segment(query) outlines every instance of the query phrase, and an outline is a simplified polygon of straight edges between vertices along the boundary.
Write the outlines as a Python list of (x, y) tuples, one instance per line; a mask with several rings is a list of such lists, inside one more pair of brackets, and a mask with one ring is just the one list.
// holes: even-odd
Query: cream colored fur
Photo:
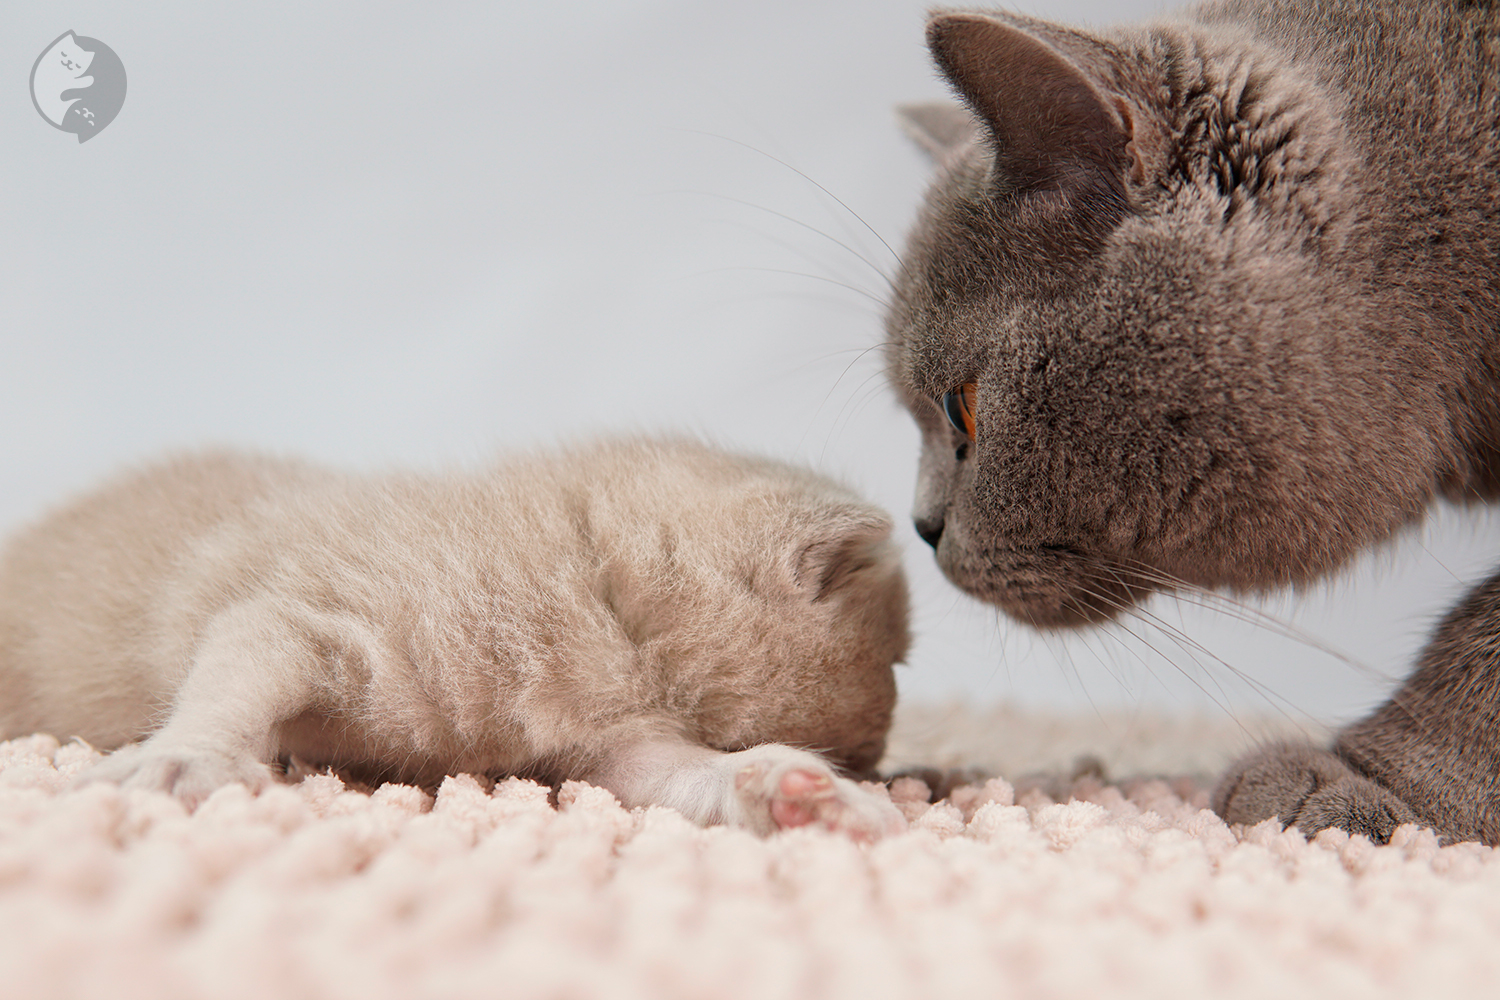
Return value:
[(335, 767), (370, 779), (427, 783), (457, 772), (594, 781), (632, 805), (669, 804), (699, 822), (730, 822), (762, 831), (814, 822), (872, 838), (901, 825), (889, 803), (830, 769), (870, 770), (882, 753), (895, 693), (892, 666), (907, 649), (906, 592), (886, 515), (811, 472), (679, 440), (602, 442), (507, 460), (479, 474), (357, 476), (278, 459), (221, 453), (185, 456), (120, 478), (19, 535), (0, 560), (0, 728), (7, 737), (41, 730), (119, 749), (85, 776), (168, 790), (194, 802), (228, 781), (264, 786), (278, 761)]

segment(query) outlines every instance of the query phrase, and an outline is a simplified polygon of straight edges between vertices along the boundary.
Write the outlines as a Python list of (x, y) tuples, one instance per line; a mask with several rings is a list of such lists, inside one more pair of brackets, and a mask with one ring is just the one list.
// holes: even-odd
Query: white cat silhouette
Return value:
[(52, 124), (62, 127), (66, 114), (74, 102), (80, 99), (79, 94), (64, 100), (62, 95), (68, 91), (88, 88), (95, 80), (87, 74), (95, 53), (82, 48), (71, 31), (57, 39), (38, 61), (33, 71), (32, 92), (38, 109)]

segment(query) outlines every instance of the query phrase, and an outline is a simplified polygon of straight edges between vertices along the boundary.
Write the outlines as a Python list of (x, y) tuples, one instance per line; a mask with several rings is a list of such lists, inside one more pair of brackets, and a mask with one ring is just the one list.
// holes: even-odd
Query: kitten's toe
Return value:
[(811, 824), (819, 819), (818, 803), (832, 793), (832, 776), (801, 769), (785, 771), (778, 782), (770, 804), (771, 815), (778, 827), (783, 829)]
[(234, 783), (244, 784), (253, 791), (259, 791), (275, 779), (268, 765), (248, 757), (236, 757), (218, 752), (192, 752), (153, 748), (149, 743), (126, 747), (112, 753), (77, 776), (76, 783), (112, 782), (125, 787), (167, 792), (192, 809), (220, 787)]
[(907, 822), (889, 800), (847, 779), (839, 777), (826, 764), (812, 760), (756, 761), (745, 765), (735, 775), (735, 790), (753, 825), (766, 831), (815, 825), (867, 842), (905, 831)]
[(1421, 822), (1414, 812), (1391, 792), (1355, 772), (1331, 752), (1304, 745), (1276, 743), (1240, 759), (1222, 776), (1211, 801), (1214, 809), (1226, 822), (1250, 825), (1272, 817), (1309, 835), (1328, 827), (1368, 836), (1375, 843), (1385, 843), (1400, 824)]

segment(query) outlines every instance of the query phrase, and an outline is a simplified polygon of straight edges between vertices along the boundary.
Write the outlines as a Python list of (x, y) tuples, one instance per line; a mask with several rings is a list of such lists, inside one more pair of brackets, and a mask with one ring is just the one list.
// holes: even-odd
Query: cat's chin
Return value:
[(940, 566), (950, 581), (977, 599), (996, 606), (1012, 618), (1038, 629), (1066, 629), (1105, 624), (1130, 611), (1155, 589), (1137, 576), (1117, 568), (1103, 570), (1102, 562), (1065, 547), (1042, 547), (1029, 550), (1006, 550), (958, 565), (939, 558)]

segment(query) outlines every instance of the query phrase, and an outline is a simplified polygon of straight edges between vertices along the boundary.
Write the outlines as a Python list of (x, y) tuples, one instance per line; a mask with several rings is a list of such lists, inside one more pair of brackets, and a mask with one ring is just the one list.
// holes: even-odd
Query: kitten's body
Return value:
[(105, 759), (95, 775), (200, 798), (227, 780), (263, 784), (277, 758), (338, 767), (372, 778), (430, 783), (457, 772), (595, 780), (631, 804), (671, 804), (701, 822), (728, 821), (760, 829), (815, 820), (874, 837), (892, 822), (889, 804), (832, 773), (818, 756), (780, 744), (819, 749), (840, 766), (868, 771), (880, 756), (895, 694), (891, 667), (907, 646), (904, 585), (884, 514), (807, 471), (680, 442), (613, 442), (507, 461), (479, 475), (353, 477), (293, 462), (226, 454), (191, 456), (120, 479), (15, 538), (0, 563), (0, 728), (7, 737), (40, 729), (110, 747), (145, 739)]
[[(1041, 627), (1104, 620), (1158, 589), (1192, 586), (1259, 589), (1314, 580), (1419, 517), (1434, 499), (1495, 500), (1500, 490), (1500, 13), (1492, 3), (1229, 0), (1148, 26), (1088, 34), (1013, 15), (952, 14), (934, 18), (928, 36), (938, 63), (973, 110), (977, 127), (942, 109), (919, 109), (912, 118), (941, 166), (907, 253), (890, 318), (890, 375), (924, 431), (916, 520), (951, 580)], [(1500, 704), (1500, 667), (1482, 639), (1490, 618), (1454, 616), (1389, 708), (1341, 735), (1332, 754), (1279, 748), (1249, 762), (1223, 784), (1217, 804), (1228, 817), (1253, 821), (1276, 813), (1311, 830), (1331, 823), (1384, 836), (1397, 820), (1417, 817), (1452, 837), (1493, 837), (1500, 736), (1477, 722)], [(972, 441), (944, 417), (944, 395), (970, 384), (977, 428)]]

